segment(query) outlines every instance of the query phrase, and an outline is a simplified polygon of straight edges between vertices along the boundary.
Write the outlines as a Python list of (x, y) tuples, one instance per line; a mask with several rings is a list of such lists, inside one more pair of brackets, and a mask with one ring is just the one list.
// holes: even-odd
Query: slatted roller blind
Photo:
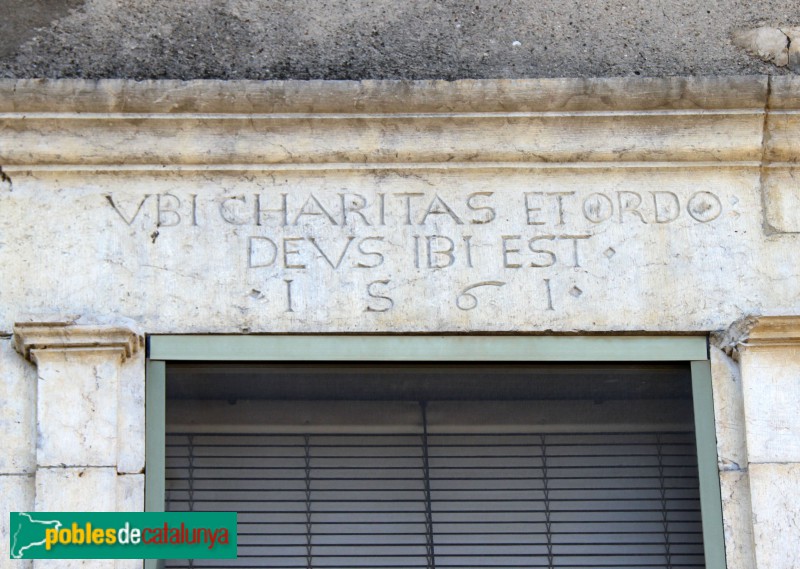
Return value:
[(237, 560), (169, 561), (169, 567), (392, 568), (639, 568), (701, 568), (704, 564), (694, 435), (691, 431), (591, 432), (493, 432), (495, 426), (470, 424), (467, 429), (429, 431), (423, 404), (419, 432), (377, 433), (271, 432), (170, 432), (167, 437), (167, 508), (172, 511), (239, 511), (239, 544)]

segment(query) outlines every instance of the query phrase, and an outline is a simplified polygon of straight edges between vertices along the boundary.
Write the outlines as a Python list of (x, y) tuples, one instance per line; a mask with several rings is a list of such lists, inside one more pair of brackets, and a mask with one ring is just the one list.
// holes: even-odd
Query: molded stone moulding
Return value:
[(123, 327), (75, 325), (70, 322), (31, 322), (29, 323), (17, 323), (14, 328), (15, 341), (17, 350), (27, 359), (35, 363), (36, 354), (42, 350), (80, 350), (87, 352), (94, 350), (108, 350), (118, 352), (122, 361), (128, 359), (143, 346), (143, 336)]
[(784, 347), (800, 350), (800, 316), (773, 316), (758, 318), (751, 327), (747, 336), (740, 343), (740, 349), (751, 350), (763, 348)]

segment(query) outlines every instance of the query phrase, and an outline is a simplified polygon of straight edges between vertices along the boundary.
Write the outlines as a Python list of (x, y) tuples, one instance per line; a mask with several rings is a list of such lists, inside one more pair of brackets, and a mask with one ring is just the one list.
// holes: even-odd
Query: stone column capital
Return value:
[(748, 350), (764, 348), (793, 347), (800, 349), (800, 316), (772, 316), (757, 318), (752, 324), (747, 332), (739, 341), (739, 350)]
[(128, 328), (120, 326), (92, 325), (83, 325), (70, 322), (28, 322), (14, 324), (15, 345), (18, 352), (31, 362), (35, 363), (35, 353), (42, 350), (69, 351), (113, 350), (118, 351), (123, 361), (133, 355), (143, 346), (144, 340), (142, 336)]

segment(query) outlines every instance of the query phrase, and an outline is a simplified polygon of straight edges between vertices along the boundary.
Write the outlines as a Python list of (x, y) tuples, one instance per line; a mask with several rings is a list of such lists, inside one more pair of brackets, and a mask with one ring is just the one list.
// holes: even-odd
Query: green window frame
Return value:
[[(243, 362), (251, 361), (354, 362), (402, 361), (427, 362), (638, 362), (656, 361), (689, 362), (691, 374), (705, 562), (707, 569), (725, 569), (726, 565), (711, 374), (707, 336), (390, 336), (338, 335), (150, 335), (148, 339), (146, 371), (146, 444), (145, 511), (163, 511), (165, 492), (165, 413), (166, 363), (172, 361)], [(159, 564), (154, 560), (146, 560), (145, 569), (155, 569)]]

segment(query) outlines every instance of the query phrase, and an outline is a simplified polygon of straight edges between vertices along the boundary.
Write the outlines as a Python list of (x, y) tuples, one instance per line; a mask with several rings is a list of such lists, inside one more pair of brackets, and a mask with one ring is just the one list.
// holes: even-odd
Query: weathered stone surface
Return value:
[(37, 450), (37, 463), (42, 466), (115, 466), (117, 458), (117, 411), (119, 371), (120, 364), (119, 355), (98, 350), (35, 350), (39, 380), (37, 407), (39, 438)]
[(750, 471), (750, 480), (752, 497), (756, 561), (759, 568), (780, 569), (794, 569), (800, 565), (800, 550), (796, 546), (800, 541), (800, 511), (797, 498), (800, 494), (800, 464), (752, 464)]
[(763, 180), (764, 199), (765, 203), (766, 228), (771, 234), (789, 233), (800, 234), (800, 182), (800, 168), (792, 167), (771, 167), (765, 174)]
[[(42, 466), (109, 466), (118, 464), (120, 456), (124, 457), (124, 467), (141, 469), (143, 457), (143, 371), (142, 360), (121, 380), (121, 363), (137, 352), (142, 343), (142, 337), (125, 327), (76, 325), (72, 322), (25, 322), (14, 325), (16, 350), (36, 364), (38, 377), (36, 397), (37, 451), (37, 465)], [(118, 445), (118, 440), (128, 439), (124, 446)]]
[(788, 67), (795, 73), (800, 73), (800, 27), (794, 27), (783, 29), (790, 41), (788, 51)]
[[(144, 475), (117, 475), (115, 468), (40, 468), (36, 475), (35, 510), (41, 511), (144, 511)], [(105, 563), (97, 563), (97, 567), (114, 566), (113, 562), (106, 561)], [(124, 568), (132, 565), (123, 563)]]
[[(800, 78), (794, 77), (772, 78), (768, 105), (771, 112), (767, 115), (764, 152), (765, 169), (763, 179), (763, 188), (766, 228), (769, 233), (800, 233), (800, 124), (797, 113), (791, 111), (800, 107)], [(800, 49), (800, 37), (796, 46), (791, 49)]]
[[(53, 306), (87, 318), (132, 317), (150, 332), (262, 332), (439, 331), (703, 331), (723, 328), (745, 314), (800, 312), (800, 269), (788, 260), (797, 245), (795, 234), (764, 231), (761, 157), (766, 99), (764, 78), (706, 80), (501, 82), (328, 84), (254, 84), (188, 83), (181, 86), (116, 82), (46, 84), (37, 95), (34, 82), (7, 85), (3, 162), (11, 187), (0, 196), (0, 206), (11, 213), (0, 222), (6, 240), (0, 258), (22, 281), (6, 295), (5, 318), (12, 323), (20, 312), (51, 312)], [(115, 294), (99, 295), (88, 283), (101, 283)], [(796, 137), (794, 125), (774, 128)], [(793, 120), (798, 111), (786, 108), (781, 116)], [(794, 192), (789, 179), (777, 191)], [(727, 302), (734, 282), (738, 301)], [(776, 145), (769, 160), (781, 157)]]
[(50, 468), (40, 467), (36, 474), (36, 483), (35, 506), (36, 511), (88, 511), (116, 511), (118, 497), (117, 484), (118, 476), (114, 467), (98, 468), (81, 468), (77, 467), (59, 468)]
[(559, 80), (476, 82), (257, 83), (191, 82), (144, 83), (122, 82), (0, 82), (0, 92), (8, 91), (0, 124), (6, 127), (2, 161), (6, 174), (57, 166), (114, 168), (119, 166), (170, 165), (256, 169), (317, 165), (395, 167), (443, 162), (452, 169), (464, 162), (474, 165), (501, 164), (623, 163), (704, 162), (754, 161), (761, 158), (767, 80), (757, 78), (622, 80)]
[(145, 377), (144, 368), (145, 356), (144, 351), (140, 351), (122, 366), (119, 382), (118, 403), (118, 419), (117, 442), (118, 448), (117, 467), (118, 473), (131, 474), (143, 473), (145, 461)]
[[(765, 146), (766, 158), (769, 162), (770, 170), (775, 169), (779, 171), (786, 169), (790, 172), (794, 171), (791, 166), (797, 167), (797, 163), (800, 162), (800, 149), (798, 149), (798, 141), (800, 141), (800, 118), (797, 113), (777, 111), (769, 114), (767, 122), (767, 129), (768, 139)], [(789, 85), (797, 84), (793, 82)]]
[(794, 317), (779, 318), (764, 318), (757, 321), (742, 348), (741, 359), (748, 456), (751, 463), (790, 462), (800, 462), (800, 417), (797, 412), (797, 401), (800, 390), (800, 318)]
[(789, 37), (779, 28), (763, 26), (758, 28), (746, 30), (737, 30), (733, 35), (734, 44), (746, 50), (764, 61), (773, 63), (777, 66), (782, 67), (788, 64)]
[(144, 510), (144, 474), (130, 474), (128, 475), (118, 475), (116, 479), (116, 511), (140, 512)]
[(671, 0), (655, 3), (608, 0), (601, 3), (571, 3), (548, 0), (489, 1), (425, 0), (398, 2), (388, 0), (328, 1), (292, 0), (266, 4), (255, 0), (27, 0), (4, 0), (5, 18), (0, 24), (0, 73), (22, 77), (243, 78), (273, 79), (456, 78), (651, 75), (767, 73), (771, 67), (731, 44), (730, 30), (761, 25), (797, 24), (797, 8), (793, 0), (718, 0), (712, 1)]
[(0, 101), (0, 111), (32, 113), (60, 112), (69, 113), (150, 113), (178, 115), (189, 113), (205, 113), (217, 115), (311, 113), (351, 114), (368, 113), (437, 113), (500, 112), (680, 110), (739, 110), (763, 107), (768, 95), (771, 109), (795, 109), (797, 94), (792, 87), (800, 77), (730, 76), (726, 77), (679, 77), (554, 79), (516, 80), (512, 79), (444, 81), (188, 81), (169, 80), (135, 81), (108, 79), (98, 81), (29, 79), (0, 80), (0, 89), (8, 92)]
[[(697, 170), (663, 172), (628, 170), (611, 172), (510, 169), (506, 170), (421, 171), (409, 170), (388, 172), (264, 173), (201, 175), (93, 174), (88, 185), (84, 176), (39, 174), (15, 178), (15, 191), (3, 198), (28, 238), (0, 250), (9, 267), (19, 265), (24, 287), (9, 291), (11, 320), (17, 306), (43, 311), (54, 303), (89, 317), (100, 313), (132, 316), (151, 332), (241, 332), (316, 331), (323, 322), (327, 331), (588, 330), (704, 330), (721, 328), (745, 312), (760, 312), (764, 306), (800, 312), (800, 282), (791, 278), (797, 269), (782, 263), (789, 251), (779, 243), (765, 241), (761, 232), (757, 173)], [(98, 296), (84, 284), (99, 281), (117, 292), (113, 297)], [(281, 212), (266, 212), (255, 220), (256, 202), (264, 210), (282, 209), (282, 194), (287, 196), (286, 226)], [(738, 305), (724, 301), (733, 277), (742, 300)], [(82, 258), (83, 270), (76, 273), (64, 250)], [(49, 210), (33, 212), (44, 194), (50, 203)], [(74, 220), (73, 231), (58, 224), (62, 214)], [(758, 255), (761, 273), (753, 271), (752, 255)], [(380, 221), (381, 200), (385, 200), (385, 221)]]
[[(768, 104), (770, 110), (788, 110), (797, 109), (800, 104), (800, 76), (785, 76), (783, 77), (771, 77)], [(771, 115), (772, 118), (780, 115)]]
[(14, 332), (17, 351), (25, 357), (36, 363), (36, 353), (40, 354), (43, 350), (59, 351), (72, 350), (76, 353), (93, 349), (114, 351), (118, 353), (116, 359), (121, 360), (127, 359), (140, 348), (143, 342), (142, 337), (128, 328), (117, 326), (79, 325), (75, 327), (75, 321), (34, 322), (28, 321), (15, 324)]
[[(89, 325), (71, 321), (67, 323), (22, 323), (15, 326), (17, 351), (36, 361), (54, 360), (59, 372), (54, 375), (63, 380), (63, 373), (72, 372), (76, 376), (96, 375), (102, 369), (115, 377), (100, 378), (93, 387), (104, 395), (99, 396), (80, 382), (67, 380), (61, 387), (67, 390), (77, 391), (82, 401), (88, 402), (99, 397), (105, 400), (100, 406), (106, 414), (112, 413), (116, 405), (117, 418), (116, 439), (112, 444), (110, 436), (107, 443), (115, 445), (117, 450), (116, 465), (119, 473), (142, 473), (144, 468), (144, 415), (145, 411), (144, 392), (144, 352), (139, 350), (143, 344), (143, 337), (126, 327)], [(87, 414), (77, 420), (86, 422), (78, 428), (88, 432), (94, 429), (92, 421), (99, 415), (107, 422), (112, 418), (98, 413), (92, 407), (84, 410)], [(62, 431), (61, 426), (42, 425), (41, 432)], [(105, 424), (98, 431), (107, 435), (112, 425)], [(51, 415), (44, 413), (41, 417), (44, 424)], [(45, 465), (52, 466), (54, 461), (50, 457)], [(45, 437), (39, 443), (47, 444), (49, 439)], [(127, 362), (118, 370), (120, 360)], [(46, 367), (45, 371), (52, 371), (52, 367)], [(58, 444), (59, 435), (53, 443)], [(103, 365), (98, 368), (98, 359)], [(46, 389), (51, 388), (40, 383)]]
[[(144, 487), (144, 475), (118, 475), (115, 468), (40, 468), (36, 475), (36, 494), (35, 503), (37, 511), (143, 511)], [(48, 561), (36, 560), (34, 567), (45, 569), (65, 567), (99, 569), (104, 568), (133, 569), (141, 566), (141, 560), (95, 560), (87, 561), (71, 560)]]
[(715, 417), (719, 466), (721, 471), (731, 470), (735, 471), (747, 468), (747, 454), (743, 397), (741, 379), (738, 365), (717, 347), (712, 346), (710, 350), (714, 399)]
[(11, 338), (1, 338), (0, 343), (0, 403), (0, 433), (2, 433), (2, 444), (0, 448), (0, 474), (13, 473), (33, 473), (36, 463), (35, 453), (36, 443), (36, 369), (15, 352)]
[(727, 569), (755, 569), (752, 508), (748, 473), (744, 471), (725, 471), (720, 473), (720, 477)]
[(6, 1), (0, 4), (4, 10), (5, 16), (0, 22), (0, 57), (5, 58), (13, 55), (19, 45), (33, 36), (38, 28), (44, 27), (53, 21), (64, 16), (73, 8), (80, 6), (84, 0), (31, 0), (23, 5)]
[(31, 561), (10, 559), (7, 548), (10, 543), (9, 534), (9, 512), (16, 511), (32, 511), (34, 506), (34, 479), (32, 475), (10, 475), (0, 474), (0, 509), (0, 541), (3, 545), (4, 554), (0, 556), (0, 569), (30, 569), (32, 565)]

